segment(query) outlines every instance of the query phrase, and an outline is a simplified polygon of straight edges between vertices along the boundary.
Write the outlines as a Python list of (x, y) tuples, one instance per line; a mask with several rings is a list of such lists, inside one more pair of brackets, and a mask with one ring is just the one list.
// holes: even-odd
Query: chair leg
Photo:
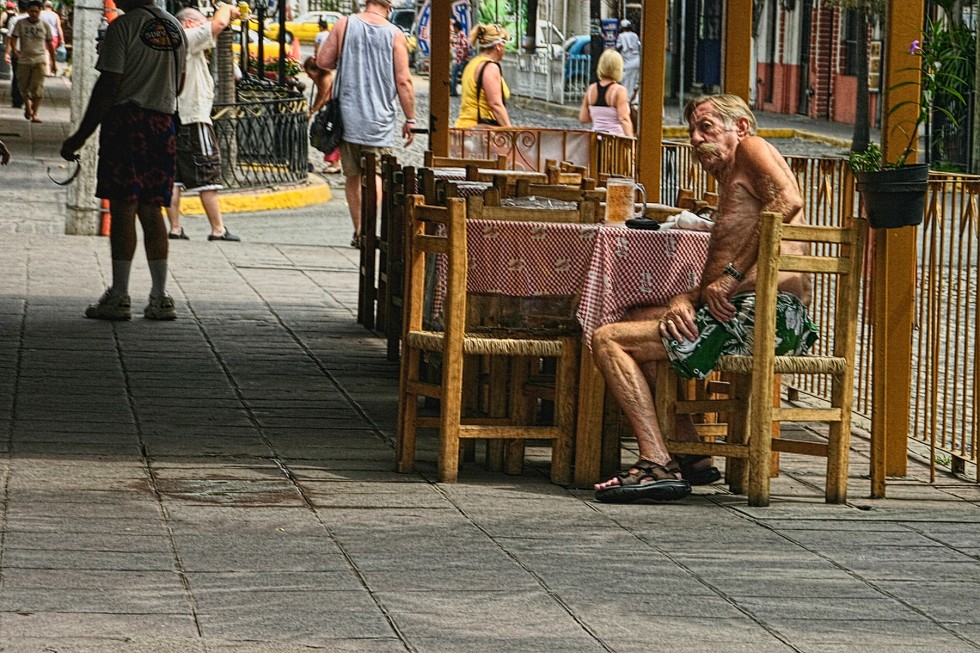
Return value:
[(767, 507), (771, 501), (769, 496), (771, 475), (772, 405), (773, 391), (772, 378), (763, 379), (753, 378), (751, 382), (752, 399), (748, 407), (749, 458), (748, 505), (756, 507)]
[(851, 421), (851, 409), (849, 401), (843, 400), (846, 392), (848, 400), (852, 391), (851, 383), (842, 383), (835, 377), (832, 392), (832, 405), (842, 409), (842, 419), (838, 422), (831, 422), (829, 430), (828, 453), (825, 497), (827, 503), (845, 503), (847, 495), (849, 448)]
[(407, 473), (414, 471), (415, 467), (415, 459), (418, 401), (418, 396), (408, 391), (409, 384), (418, 380), (418, 366), (420, 362), (420, 355), (418, 350), (407, 350), (402, 365), (400, 384), (396, 448), (396, 472)]
[(576, 338), (563, 339), (562, 353), (556, 370), (555, 405), (555, 421), (560, 435), (552, 444), (552, 462), (551, 479), (554, 484), (569, 485), (572, 481), (572, 455), (574, 434), (576, 397), (575, 387), (580, 359), (580, 348)]
[[(747, 443), (748, 425), (747, 421), (749, 413), (748, 405), (750, 388), (750, 377), (743, 375), (733, 375), (731, 382), (731, 393), (733, 398), (739, 401), (742, 408), (739, 412), (727, 415), (728, 431), (727, 441), (736, 444), (743, 444)], [(725, 479), (731, 492), (738, 494), (744, 494), (748, 485), (749, 470), (748, 459), (731, 457), (726, 459)]]
[[(515, 357), (510, 360), (509, 387), (509, 402), (511, 422), (516, 425), (528, 425), (532, 424), (531, 400), (525, 397), (524, 390), (529, 374), (529, 368), (533, 360), (526, 357)], [(518, 475), (523, 473), (525, 450), (525, 440), (509, 440), (504, 444), (503, 471), (508, 474)]]

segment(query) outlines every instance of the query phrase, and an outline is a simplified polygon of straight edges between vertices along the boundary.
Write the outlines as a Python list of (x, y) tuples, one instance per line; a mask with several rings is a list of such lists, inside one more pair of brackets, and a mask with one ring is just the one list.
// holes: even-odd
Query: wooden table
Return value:
[(585, 487), (600, 480), (602, 457), (602, 419), (605, 384), (592, 359), (590, 343), (592, 333), (601, 325), (620, 320), (631, 307), (643, 305), (663, 305), (669, 298), (698, 284), (706, 255), (709, 233), (680, 230), (649, 231), (629, 229), (619, 225), (524, 222), (469, 220), (467, 224), (467, 242), (469, 257), (468, 291), (476, 293), (500, 294), (520, 297), (579, 296), (576, 316), (583, 332), (575, 456), (575, 485)]

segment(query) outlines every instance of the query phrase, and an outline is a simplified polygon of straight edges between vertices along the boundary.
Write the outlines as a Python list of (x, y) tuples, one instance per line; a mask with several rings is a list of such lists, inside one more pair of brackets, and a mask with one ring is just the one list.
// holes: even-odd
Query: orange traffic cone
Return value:
[(109, 199), (102, 199), (101, 201), (100, 216), (101, 214), (100, 223), (100, 236), (110, 236), (111, 230), (111, 216), (109, 203)]

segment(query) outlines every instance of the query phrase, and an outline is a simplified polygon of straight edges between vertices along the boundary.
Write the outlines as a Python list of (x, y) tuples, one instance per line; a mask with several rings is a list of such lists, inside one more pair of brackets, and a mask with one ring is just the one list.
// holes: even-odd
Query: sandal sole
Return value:
[(694, 470), (682, 471), (683, 478), (689, 482), (693, 486), (707, 485), (715, 482), (721, 479), (721, 474), (717, 467), (713, 466)]
[(647, 499), (659, 502), (675, 501), (691, 494), (691, 484), (685, 480), (671, 480), (667, 479), (636, 486), (617, 486), (597, 491), (595, 497), (597, 501), (608, 503), (629, 503), (640, 500)]

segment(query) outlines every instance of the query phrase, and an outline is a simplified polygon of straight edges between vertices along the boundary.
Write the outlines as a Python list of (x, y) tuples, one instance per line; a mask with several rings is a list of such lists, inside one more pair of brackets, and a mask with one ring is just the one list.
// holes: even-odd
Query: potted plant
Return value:
[(894, 163), (887, 163), (878, 145), (872, 143), (862, 152), (852, 152), (847, 161), (856, 178), (858, 191), (862, 194), (870, 225), (875, 228), (893, 228), (921, 224), (924, 213), (929, 167), (926, 163), (907, 163), (908, 158), (918, 149), (919, 131), (934, 111), (942, 112), (953, 125), (957, 124), (957, 117), (949, 110), (952, 103), (967, 104), (961, 90), (968, 85), (956, 74), (957, 64), (963, 57), (956, 48), (948, 46), (950, 40), (941, 37), (946, 33), (939, 21), (928, 21), (921, 40), (916, 40), (910, 45), (909, 54), (920, 58), (920, 66), (906, 70), (920, 70), (921, 82), (905, 81), (889, 87), (889, 91), (909, 85), (919, 85), (919, 98), (917, 102), (909, 101), (902, 102), (891, 108), (889, 114), (912, 103), (917, 105), (917, 117), (908, 132), (901, 124), (897, 127), (908, 137), (908, 144)]

